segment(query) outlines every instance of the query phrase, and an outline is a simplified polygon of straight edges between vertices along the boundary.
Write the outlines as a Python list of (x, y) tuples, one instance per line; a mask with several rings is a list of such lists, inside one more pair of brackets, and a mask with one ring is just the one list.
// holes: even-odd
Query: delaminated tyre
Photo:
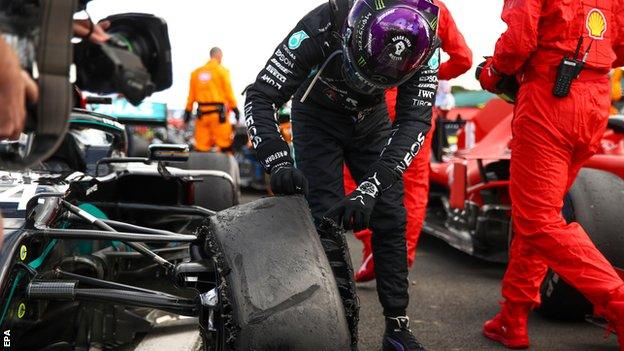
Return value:
[(203, 152), (191, 152), (188, 162), (177, 164), (171, 166), (192, 170), (209, 170), (222, 171), (228, 174), (234, 181), (233, 185), (226, 179), (215, 177), (205, 177), (203, 181), (194, 183), (194, 195), (195, 205), (203, 207), (211, 210), (220, 211), (238, 204), (240, 199), (240, 176), (237, 162), (233, 156), (221, 153)]
[[(624, 207), (624, 181), (613, 173), (592, 169), (583, 169), (580, 173), (569, 193), (565, 198), (563, 214), (567, 221), (576, 221), (585, 229), (596, 246), (614, 267), (624, 267), (624, 216), (620, 213)], [(542, 303), (538, 310), (540, 314), (550, 318), (571, 320), (584, 318), (588, 314), (592, 313), (592, 304), (576, 290), (565, 282), (556, 273), (549, 271), (541, 287), (541, 295)]]
[[(334, 277), (315, 228), (306, 201), (301, 197), (272, 197), (258, 200), (254, 202), (225, 210), (212, 217), (200, 230), (200, 235), (205, 236), (205, 250), (216, 263), (219, 274), (219, 307), (221, 311), (219, 319), (223, 324), (214, 328), (226, 334), (213, 340), (224, 340), (224, 345), (216, 345), (214, 349), (241, 350), (350, 350), (350, 335), (341, 300)], [(205, 335), (205, 342), (210, 343), (212, 339)]]

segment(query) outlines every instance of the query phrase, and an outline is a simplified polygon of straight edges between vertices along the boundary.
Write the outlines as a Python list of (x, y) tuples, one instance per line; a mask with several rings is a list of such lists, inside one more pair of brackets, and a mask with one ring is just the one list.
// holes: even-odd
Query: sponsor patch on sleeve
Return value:
[(302, 30), (295, 33), (290, 37), (288, 41), (288, 45), (289, 49), (294, 50), (298, 49), (301, 45), (303, 41), (309, 38), (309, 35), (304, 31)]
[(439, 69), (440, 65), (440, 48), (436, 49), (429, 61), (428, 64), (429, 68), (436, 70)]

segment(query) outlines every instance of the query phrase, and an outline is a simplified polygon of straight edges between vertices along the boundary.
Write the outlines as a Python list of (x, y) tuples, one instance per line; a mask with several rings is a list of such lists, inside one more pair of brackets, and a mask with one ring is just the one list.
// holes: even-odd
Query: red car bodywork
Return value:
[[(482, 190), (494, 187), (506, 188), (509, 184), (508, 180), (488, 181), (484, 182), (479, 164), (484, 167), (491, 163), (510, 159), (511, 155), (508, 145), (512, 138), (511, 123), (513, 116), (513, 106), (499, 99), (493, 99), (484, 108), (466, 121), (474, 124), (474, 146), (467, 151), (466, 146), (466, 127), (462, 128), (458, 135), (458, 144), (459, 150), (450, 162), (432, 163), (430, 181), (439, 184), (446, 184), (450, 190), (450, 203), (452, 208), (464, 208), (465, 201), (470, 201), (482, 205), (479, 194)], [(601, 150), (586, 163), (585, 167), (607, 171), (624, 178), (624, 139), (624, 135), (608, 128), (602, 140)]]
[[(441, 238), (453, 246), (472, 255), (491, 261), (503, 262), (507, 261), (507, 245), (511, 232), (509, 186), (509, 164), (511, 156), (509, 146), (512, 137), (511, 124), (513, 116), (513, 106), (499, 99), (488, 101), (484, 108), (475, 113), (461, 114), (462, 125), (457, 135), (457, 151), (449, 158), (445, 158), (441, 161), (432, 158), (430, 176), (431, 188), (427, 218), (423, 231)], [(586, 163), (585, 167), (608, 171), (624, 179), (624, 120), (612, 119), (603, 138), (600, 151)]]

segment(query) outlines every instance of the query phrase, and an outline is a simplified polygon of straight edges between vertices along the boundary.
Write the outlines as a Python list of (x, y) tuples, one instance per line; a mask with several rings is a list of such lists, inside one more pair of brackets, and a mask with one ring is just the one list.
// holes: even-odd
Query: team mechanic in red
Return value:
[[(485, 62), (479, 78), (484, 89), (497, 93), (497, 87), (502, 75), (516, 75), (521, 82), (512, 126), (510, 195), (512, 202), (512, 216), (515, 236), (510, 251), (510, 262), (502, 282), (503, 303), (500, 313), (484, 324), (483, 334), (509, 348), (528, 348), (527, 317), (531, 309), (540, 303), (539, 287), (549, 267), (581, 292), (593, 303), (596, 313), (606, 317), (618, 334), (620, 348), (624, 351), (624, 284), (611, 265), (595, 247), (579, 223), (566, 223), (561, 214), (564, 195), (571, 186), (584, 162), (596, 151), (607, 124), (610, 102), (608, 73), (612, 67), (624, 65), (624, 25), (621, 14), (624, 9), (624, 0), (506, 0), (502, 16), (509, 28), (498, 40), (493, 57)], [(571, 81), (570, 89), (566, 92), (566, 79)]]
[[(417, 156), (403, 176), (405, 191), (404, 204), (407, 210), (407, 221), (406, 234), (408, 254), (408, 267), (411, 267), (415, 259), (417, 242), (425, 219), (429, 188), (429, 165), (431, 153), (431, 144), (435, 123), (432, 123), (432, 127), (427, 136), (421, 152)], [(457, 77), (470, 69), (472, 65), (472, 53), (447, 7), (442, 1), (434, 0), (434, 4), (440, 8), (438, 34), (441, 41), (441, 49), (449, 55), (449, 59), (441, 64), (438, 76), (440, 80), (450, 80)], [(375, 279), (374, 264), (371, 245), (372, 232), (368, 229), (354, 234), (357, 238), (363, 242), (363, 263), (356, 273), (355, 282), (365, 282)], [(386, 90), (386, 100), (390, 117), (393, 121), (396, 114), (395, 110), (397, 95), (397, 88)], [(345, 175), (345, 188), (347, 192), (354, 190), (356, 186), (351, 177), (346, 170)], [(435, 121), (436, 114), (434, 109), (433, 117)]]

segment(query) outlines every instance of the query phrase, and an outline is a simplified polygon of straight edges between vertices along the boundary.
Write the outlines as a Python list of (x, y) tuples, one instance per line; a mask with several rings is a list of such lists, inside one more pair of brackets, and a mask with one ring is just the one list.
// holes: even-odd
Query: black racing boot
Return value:
[(387, 317), (385, 318), (386, 324), (386, 328), (383, 340), (383, 351), (425, 351), (424, 346), (418, 341), (409, 328), (409, 319), (406, 315), (401, 317), (393, 317), (395, 318)]

